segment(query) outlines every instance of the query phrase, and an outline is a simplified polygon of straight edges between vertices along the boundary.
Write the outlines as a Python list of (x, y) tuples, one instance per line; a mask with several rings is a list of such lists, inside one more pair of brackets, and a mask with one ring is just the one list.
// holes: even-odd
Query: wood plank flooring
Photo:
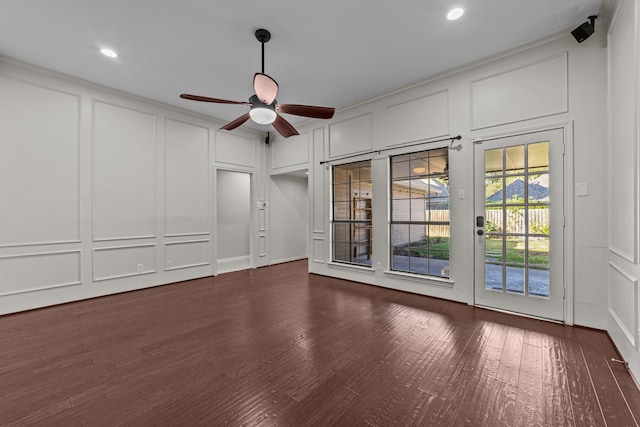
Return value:
[(637, 426), (640, 419), (640, 394), (626, 368), (610, 359), (619, 357), (605, 333), (518, 317), (450, 302), (306, 273), (306, 260), (255, 270), (249, 270), (0, 317), (0, 426), (148, 425), (197, 426), (201, 425), (328, 426)]

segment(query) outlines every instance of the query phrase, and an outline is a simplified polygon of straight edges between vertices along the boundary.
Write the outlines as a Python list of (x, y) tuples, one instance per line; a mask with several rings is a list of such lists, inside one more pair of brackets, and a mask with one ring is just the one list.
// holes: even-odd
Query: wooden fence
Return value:
[[(392, 244), (396, 246), (406, 245), (410, 242), (420, 242), (427, 234), (431, 237), (437, 237), (450, 238), (450, 227), (447, 225), (423, 225), (414, 224), (410, 225), (393, 225), (393, 237)], [(507, 209), (506, 228), (503, 219), (503, 210), (487, 210), (485, 216), (487, 231), (504, 232), (519, 234), (524, 234), (526, 229), (525, 224), (524, 211), (521, 209)], [(547, 234), (549, 221), (549, 209), (528, 209), (529, 233), (534, 233)], [(450, 210), (426, 210), (425, 220), (433, 222), (450, 222)]]
[[(440, 237), (449, 238), (450, 234), (450, 227), (447, 225), (426, 225), (413, 224), (409, 225), (393, 225), (393, 234), (392, 245), (401, 246), (408, 244), (410, 242), (419, 242), (428, 234), (432, 237)], [(450, 222), (450, 210), (427, 210), (425, 216), (425, 221), (436, 222)]]
[[(501, 209), (490, 209), (485, 211), (486, 229), (488, 231), (505, 232), (519, 234), (524, 234), (526, 229), (524, 211), (521, 209), (511, 209), (507, 207), (506, 214), (506, 225), (503, 216), (504, 211)], [(549, 208), (543, 209), (529, 209), (528, 213), (529, 233), (540, 233), (544, 234), (548, 233), (549, 217)]]

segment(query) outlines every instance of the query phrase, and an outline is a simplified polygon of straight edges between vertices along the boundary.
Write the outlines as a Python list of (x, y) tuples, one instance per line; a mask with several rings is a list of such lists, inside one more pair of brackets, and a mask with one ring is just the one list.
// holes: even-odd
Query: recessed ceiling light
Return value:
[(114, 50), (107, 48), (103, 48), (99, 51), (104, 55), (108, 57), (113, 58), (119, 57), (118, 56), (118, 55)]
[(447, 15), (447, 19), (451, 20), (455, 20), (459, 18), (464, 14), (464, 10), (461, 8), (455, 8), (450, 11), (449, 11)]

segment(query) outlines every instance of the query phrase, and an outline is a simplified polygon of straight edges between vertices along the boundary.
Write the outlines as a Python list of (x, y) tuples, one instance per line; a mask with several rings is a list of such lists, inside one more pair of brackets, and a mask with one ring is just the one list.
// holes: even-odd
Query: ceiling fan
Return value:
[(228, 100), (188, 94), (180, 94), (181, 98), (190, 100), (215, 103), (246, 105), (250, 106), (250, 111), (222, 127), (220, 129), (233, 130), (250, 119), (259, 124), (271, 124), (285, 138), (298, 134), (297, 130), (278, 113), (283, 113), (319, 119), (329, 119), (334, 116), (335, 108), (327, 107), (293, 104), (278, 104), (275, 98), (278, 91), (278, 83), (264, 72), (264, 44), (270, 40), (271, 36), (270, 31), (263, 29), (258, 29), (255, 33), (256, 38), (262, 45), (262, 72), (254, 75), (253, 85), (255, 94), (250, 97), (248, 102)]

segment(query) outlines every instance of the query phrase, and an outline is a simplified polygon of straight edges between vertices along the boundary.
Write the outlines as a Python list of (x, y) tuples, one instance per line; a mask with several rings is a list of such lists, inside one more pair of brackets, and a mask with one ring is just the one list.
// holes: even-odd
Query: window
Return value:
[(450, 222), (448, 174), (448, 148), (442, 148), (391, 157), (391, 269), (393, 270), (446, 278), (450, 277), (449, 267)]
[(372, 199), (371, 160), (333, 166), (332, 185), (332, 216), (333, 248), (333, 261), (352, 264), (371, 266), (372, 242)]

